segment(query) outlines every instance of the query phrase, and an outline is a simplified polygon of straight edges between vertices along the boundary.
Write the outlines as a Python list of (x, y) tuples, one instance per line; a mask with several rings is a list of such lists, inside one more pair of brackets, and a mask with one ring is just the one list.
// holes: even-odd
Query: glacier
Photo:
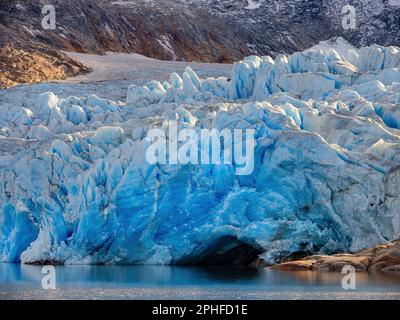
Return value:
[[(72, 264), (191, 264), (202, 263), (214, 254), (242, 244), (251, 247), (268, 263), (275, 263), (297, 254), (352, 252), (400, 237), (400, 48), (372, 46), (353, 50), (345, 57), (332, 50), (311, 50), (277, 58), (252, 56), (233, 65), (231, 77), (200, 79), (189, 66), (182, 76), (172, 72), (169, 82), (151, 81), (145, 85), (131, 85), (125, 102), (101, 99), (95, 95), (60, 97), (51, 92), (45, 92), (32, 99), (3, 103), (0, 107), (0, 262)], [(235, 175), (234, 165), (183, 165), (149, 164), (145, 157), (149, 143), (145, 138), (149, 129), (165, 127), (169, 120), (177, 121), (180, 128), (203, 129), (254, 129), (256, 141), (254, 172), (245, 176)]]

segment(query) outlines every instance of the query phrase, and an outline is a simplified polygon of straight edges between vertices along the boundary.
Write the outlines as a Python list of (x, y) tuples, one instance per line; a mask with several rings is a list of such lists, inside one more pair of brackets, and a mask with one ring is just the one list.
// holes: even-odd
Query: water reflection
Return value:
[[(57, 284), (58, 288), (162, 288), (185, 287), (218, 288), (234, 288), (238, 290), (285, 290), (300, 289), (312, 290), (316, 289), (333, 290), (341, 289), (341, 282), (344, 276), (339, 273), (331, 273), (303, 271), (295, 272), (281, 272), (272, 270), (241, 268), (219, 268), (144, 266), (56, 266)], [(15, 290), (23, 288), (39, 288), (43, 276), (41, 266), (32, 266), (13, 264), (0, 264), (0, 290)], [(391, 290), (400, 291), (400, 275), (394, 274), (379, 274), (357, 273), (357, 288), (368, 290), (383, 290), (387, 287)]]
[[(326, 272), (300, 271), (297, 272), (288, 272), (290, 277), (298, 279), (301, 283), (305, 283), (309, 285), (319, 284), (324, 285), (331, 285), (335, 283), (340, 283), (344, 276), (342, 273)], [(376, 285), (392, 287), (398, 287), (400, 290), (400, 274), (392, 273), (375, 273), (359, 272), (356, 274), (356, 278), (358, 286), (371, 286)], [(284, 274), (286, 272), (280, 272)]]

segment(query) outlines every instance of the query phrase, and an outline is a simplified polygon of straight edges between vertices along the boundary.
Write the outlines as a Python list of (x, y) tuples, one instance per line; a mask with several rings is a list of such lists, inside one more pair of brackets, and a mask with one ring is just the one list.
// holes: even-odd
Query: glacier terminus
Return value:
[[(276, 58), (251, 56), (233, 65), (231, 76), (202, 79), (189, 67), (182, 75), (172, 73), (168, 82), (151, 81), (146, 84), (129, 86), (126, 102), (107, 100), (94, 95), (61, 97), (46, 91), (30, 99), (20, 98), (0, 104), (0, 261), (36, 264), (153, 264), (157, 265), (230, 263), (234, 265), (247, 264), (259, 257), (271, 264), (300, 254), (353, 252), (400, 237), (400, 48), (372, 46), (351, 50), (345, 58), (334, 50), (310, 50)], [(254, 167), (250, 174), (236, 175), (236, 163), (203, 164), (148, 163), (145, 154), (151, 144), (146, 138), (150, 129), (167, 130), (169, 121), (176, 121), (179, 130), (186, 129), (199, 133), (204, 129), (254, 130)], [(235, 252), (227, 261), (216, 261), (221, 253)]]

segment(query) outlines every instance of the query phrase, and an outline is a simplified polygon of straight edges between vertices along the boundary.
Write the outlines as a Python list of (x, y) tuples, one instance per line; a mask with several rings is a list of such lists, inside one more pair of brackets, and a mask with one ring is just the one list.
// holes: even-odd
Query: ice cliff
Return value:
[[(267, 261), (274, 262), (298, 253), (355, 251), (400, 237), (400, 48), (373, 46), (349, 52), (347, 60), (332, 50), (313, 50), (275, 58), (251, 56), (233, 65), (231, 78), (200, 79), (189, 67), (182, 76), (173, 72), (169, 82), (150, 81), (146, 86), (130, 86), (126, 103), (104, 100), (95, 96), (59, 98), (49, 91), (24, 104), (3, 104), (0, 108), (0, 262), (91, 264), (160, 264), (199, 263), (206, 258), (242, 245), (252, 248)], [(164, 127), (168, 120), (176, 120), (181, 128), (254, 129), (256, 134), (255, 169), (251, 175), (238, 176), (231, 165), (150, 165), (144, 157), (149, 143), (145, 138), (149, 128)]]

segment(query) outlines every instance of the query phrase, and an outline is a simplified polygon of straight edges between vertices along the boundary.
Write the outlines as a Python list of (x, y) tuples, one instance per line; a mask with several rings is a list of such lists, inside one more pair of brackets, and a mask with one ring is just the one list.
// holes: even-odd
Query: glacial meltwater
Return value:
[(48, 274), (42, 274), (43, 268), (39, 266), (12, 264), (0, 264), (0, 299), (201, 299), (330, 299), (400, 299), (400, 274), (378, 274), (356, 273), (356, 290), (346, 290), (341, 286), (345, 275), (340, 273), (294, 272), (286, 272), (263, 269), (235, 268), (216, 268), (153, 266), (55, 266), (55, 290), (50, 290), (43, 289), (42, 283)]

